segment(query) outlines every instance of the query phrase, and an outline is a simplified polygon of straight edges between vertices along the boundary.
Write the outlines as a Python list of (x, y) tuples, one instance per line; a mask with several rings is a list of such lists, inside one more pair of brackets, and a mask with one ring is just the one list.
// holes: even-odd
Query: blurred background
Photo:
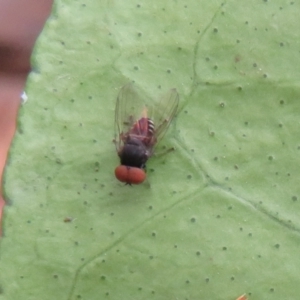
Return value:
[(30, 58), (35, 42), (43, 27), (46, 20), (50, 13), (52, 5), (52, 0), (35, 1), (35, 0), (20, 1), (16, 0), (0, 0), (0, 178), (1, 182), (0, 207), (0, 222), (4, 203), (2, 195), (2, 184), (3, 172), (8, 151), (15, 131), (17, 114), (20, 101), (20, 96), (25, 87), (27, 75), (30, 71)]

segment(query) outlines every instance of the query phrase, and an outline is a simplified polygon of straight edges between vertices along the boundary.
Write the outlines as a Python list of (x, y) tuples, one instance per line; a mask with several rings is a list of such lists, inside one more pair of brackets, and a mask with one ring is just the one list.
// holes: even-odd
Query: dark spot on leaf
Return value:
[(293, 201), (297, 201), (297, 196), (293, 196), (292, 199)]
[(227, 250), (227, 247), (223, 246), (225, 247), (222, 247), (222, 250), (225, 251)]
[(106, 276), (102, 275), (101, 278), (101, 280), (105, 280), (106, 278)]
[(205, 280), (207, 284), (209, 282), (209, 278), (207, 278)]
[(215, 27), (213, 30), (214, 33), (217, 33), (218, 31), (217, 27), (216, 29)]
[(279, 244), (275, 244), (275, 248), (279, 249), (280, 247), (280, 245)]
[(191, 222), (194, 223), (196, 222), (196, 220), (193, 216), (193, 218), (191, 218)]
[(64, 220), (65, 223), (69, 223), (74, 219), (70, 217), (69, 217), (65, 217)]

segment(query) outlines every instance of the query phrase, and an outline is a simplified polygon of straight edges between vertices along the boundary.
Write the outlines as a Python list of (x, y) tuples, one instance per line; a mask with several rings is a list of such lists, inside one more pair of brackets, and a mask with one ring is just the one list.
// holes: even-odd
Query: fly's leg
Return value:
[(172, 147), (168, 148), (164, 147), (160, 152), (156, 152), (152, 155), (155, 157), (160, 157), (165, 155), (176, 150), (175, 147)]

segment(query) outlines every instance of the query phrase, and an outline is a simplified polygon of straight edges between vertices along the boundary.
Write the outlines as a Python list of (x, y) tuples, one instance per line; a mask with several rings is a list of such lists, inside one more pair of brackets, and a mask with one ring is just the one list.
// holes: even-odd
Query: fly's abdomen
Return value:
[(152, 137), (154, 134), (154, 122), (149, 118), (147, 118), (148, 124), (148, 136)]
[(129, 133), (129, 136), (140, 140), (146, 145), (150, 143), (151, 142), (154, 135), (155, 128), (154, 126), (154, 122), (149, 118), (141, 118), (135, 123)]

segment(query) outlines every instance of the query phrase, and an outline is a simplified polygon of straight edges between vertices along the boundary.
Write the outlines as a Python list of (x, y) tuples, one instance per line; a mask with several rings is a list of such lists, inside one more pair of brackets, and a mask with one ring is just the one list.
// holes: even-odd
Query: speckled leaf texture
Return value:
[[(300, 73), (300, 3), (283, 0), (247, 1), (170, 0), (138, 1), (59, 0), (37, 44), (32, 59), (34, 68), (27, 83), (28, 100), (20, 109), (18, 130), (13, 143), (5, 176), (5, 191), (9, 204), (5, 208), (4, 235), (1, 241), (0, 280), (0, 299), (11, 300), (61, 300), (131, 299), (231, 300), (245, 293), (249, 298), (266, 300), (299, 299), (300, 291), (300, 218), (299, 157)], [(148, 182), (135, 187), (125, 186), (114, 178), (114, 169), (119, 163), (113, 142), (115, 101), (120, 87), (132, 80), (147, 96), (156, 99), (171, 88), (176, 88), (180, 95), (180, 107), (176, 118), (156, 152), (175, 146), (175, 151), (151, 158), (148, 164)]]

